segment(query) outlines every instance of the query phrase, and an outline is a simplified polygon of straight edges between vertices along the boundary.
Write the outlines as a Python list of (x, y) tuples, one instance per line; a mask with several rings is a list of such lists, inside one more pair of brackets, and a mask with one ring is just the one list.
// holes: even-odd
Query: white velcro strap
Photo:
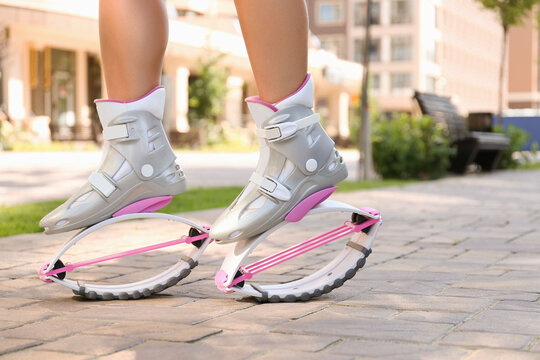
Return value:
[(282, 201), (286, 201), (290, 200), (291, 194), (289, 190), (285, 186), (281, 184), (273, 178), (267, 176), (265, 177), (257, 173), (253, 173), (249, 180), (259, 186), (259, 190), (268, 195), (272, 197)]
[(122, 124), (120, 125), (115, 125), (109, 126), (104, 128), (103, 132), (103, 136), (104, 140), (112, 140), (122, 138), (126, 138), (129, 136), (127, 126), (126, 124)]
[(92, 172), (88, 179), (89, 182), (95, 190), (101, 193), (104, 197), (109, 197), (116, 188), (116, 186), (106, 177), (102, 173), (98, 172)]
[(266, 126), (264, 129), (257, 129), (257, 133), (258, 137), (264, 138), (271, 142), (280, 141), (288, 138), (292, 136), (299, 130), (307, 127), (319, 122), (320, 120), (320, 116), (317, 112), (311, 115), (296, 121), (279, 123)]

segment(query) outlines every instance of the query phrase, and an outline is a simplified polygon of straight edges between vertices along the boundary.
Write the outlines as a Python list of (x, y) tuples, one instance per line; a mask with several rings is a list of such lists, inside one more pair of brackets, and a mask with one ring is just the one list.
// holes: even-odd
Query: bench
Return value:
[(451, 102), (449, 98), (415, 91), (414, 100), (422, 114), (431, 116), (436, 123), (444, 124), (449, 138), (452, 145), (456, 146), (457, 152), (451, 159), (450, 171), (461, 174), (465, 173), (470, 164), (474, 163), (480, 166), (482, 171), (491, 171), (496, 167), (501, 158), (503, 151), (509, 147), (510, 143), (509, 138), (502, 134), (486, 132), (469, 131), (463, 118), (458, 113), (457, 109)]

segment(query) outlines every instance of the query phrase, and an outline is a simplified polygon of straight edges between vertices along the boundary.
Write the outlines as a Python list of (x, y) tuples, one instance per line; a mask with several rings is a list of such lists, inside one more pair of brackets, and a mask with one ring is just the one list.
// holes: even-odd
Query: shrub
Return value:
[(218, 142), (222, 139), (222, 131), (220, 126), (216, 124), (216, 118), (223, 110), (227, 93), (227, 78), (230, 71), (226, 68), (218, 66), (218, 62), (226, 55), (218, 54), (199, 59), (195, 72), (197, 75), (189, 85), (188, 89), (189, 97), (189, 106), (188, 117), (190, 125), (194, 128), (199, 135), (201, 144), (205, 145), (209, 143)]
[[(522, 129), (517, 128), (511, 123), (506, 129), (501, 126), (494, 126), (494, 132), (498, 133), (502, 133), (509, 137), (510, 141), (510, 145), (508, 149), (504, 150), (500, 161), (497, 168), (504, 169), (514, 168), (518, 167), (519, 163), (516, 159), (513, 158), (513, 153), (517, 152), (522, 150), (523, 146), (531, 137), (529, 133)], [(533, 148), (534, 150), (534, 143)]]
[(450, 162), (449, 158), (455, 150), (450, 147), (448, 139), (443, 135), (443, 126), (435, 124), (431, 117), (413, 117), (406, 114), (402, 114), (390, 119), (379, 119), (373, 123), (373, 157), (376, 170), (383, 178), (400, 178), (407, 179), (411, 178), (430, 179), (439, 178), (445, 174)]

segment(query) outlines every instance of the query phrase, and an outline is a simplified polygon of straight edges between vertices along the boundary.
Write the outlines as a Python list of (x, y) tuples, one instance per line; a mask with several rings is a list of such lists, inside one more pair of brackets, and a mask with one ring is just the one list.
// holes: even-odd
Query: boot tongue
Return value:
[(254, 96), (246, 98), (246, 102), (257, 127), (262, 128), (265, 122), (277, 112), (288, 107), (296, 105), (301, 105), (309, 108), (313, 108), (313, 99), (314, 95), (312, 78), (309, 72), (300, 87), (294, 92), (278, 102), (272, 104), (261, 100), (259, 96)]
[(133, 101), (125, 102), (116, 100), (104, 99), (95, 100), (96, 108), (103, 127), (106, 127), (114, 119), (118, 116), (124, 113), (134, 111), (145, 111), (150, 113), (157, 118), (161, 120), (163, 116), (166, 95), (164, 87), (158, 86), (142, 97)]

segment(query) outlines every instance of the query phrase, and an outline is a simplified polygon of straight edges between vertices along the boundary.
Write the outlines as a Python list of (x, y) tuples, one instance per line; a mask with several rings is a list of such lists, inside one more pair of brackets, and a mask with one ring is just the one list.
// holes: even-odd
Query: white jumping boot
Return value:
[[(165, 89), (159, 85), (143, 97), (131, 102), (124, 102), (113, 100), (96, 100), (97, 111), (104, 130), (103, 135), (106, 142), (102, 158), (98, 170), (92, 173), (84, 186), (64, 203), (43, 218), (40, 223), (47, 234), (59, 233), (89, 226), (111, 217), (118, 210), (141, 200), (163, 196), (172, 196), (185, 191), (186, 187), (184, 174), (175, 161), (176, 157), (170, 145), (162, 124), (165, 101)], [(161, 205), (153, 201), (154, 210)]]
[(274, 104), (266, 103), (258, 97), (252, 97), (245, 99), (256, 125), (260, 148), (260, 155), (257, 167), (248, 184), (236, 199), (218, 218), (211, 227), (210, 236), (218, 242), (223, 243), (234, 242), (260, 234), (283, 221), (286, 216), (297, 204), (310, 195), (325, 188), (332, 187), (346, 178), (348, 174), (343, 159), (334, 147), (334, 143), (326, 133), (320, 124), (320, 115), (313, 112), (313, 82), (309, 73), (299, 89), (284, 99)]

